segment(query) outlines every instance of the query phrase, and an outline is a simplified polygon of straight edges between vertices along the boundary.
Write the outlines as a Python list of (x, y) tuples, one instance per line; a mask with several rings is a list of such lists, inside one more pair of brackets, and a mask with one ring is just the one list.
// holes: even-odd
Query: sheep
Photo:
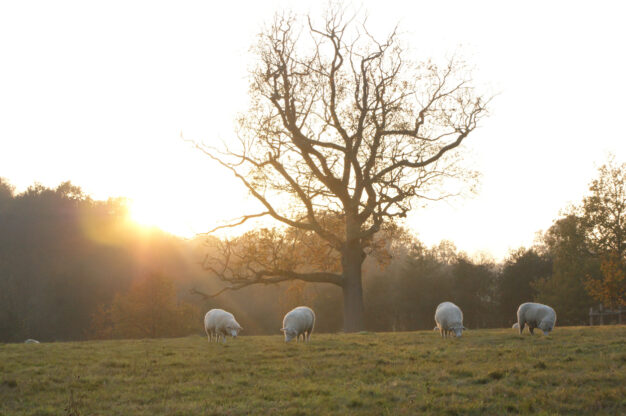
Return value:
[(517, 329), (519, 328), (519, 324), (517, 322), (513, 324), (512, 327), (513, 329)]
[(28, 339), (23, 342), (26, 344), (39, 344), (40, 342), (34, 339)]
[(308, 342), (315, 323), (315, 313), (309, 307), (301, 306), (293, 309), (284, 316), (283, 323), (283, 327), (281, 329), (284, 333), (286, 343), (291, 341), (294, 337), (298, 343), (301, 334), (304, 342)]
[(453, 331), (456, 337), (461, 337), (463, 329), (467, 329), (463, 325), (463, 315), (461, 310), (458, 306), (451, 302), (443, 302), (438, 305), (435, 314), (435, 321), (442, 337), (445, 338)]
[(237, 337), (238, 333), (243, 329), (235, 319), (232, 314), (221, 309), (212, 309), (206, 313), (204, 320), (204, 326), (210, 343), (215, 336), (215, 341), (219, 342), (220, 335), (223, 339), (223, 343), (226, 343), (226, 335), (230, 335), (234, 338)]
[(541, 329), (544, 335), (548, 335), (554, 328), (556, 321), (556, 312), (549, 306), (538, 303), (527, 302), (520, 305), (517, 311), (517, 314), (519, 334), (521, 335), (525, 326), (528, 325), (530, 333), (532, 336), (535, 327)]

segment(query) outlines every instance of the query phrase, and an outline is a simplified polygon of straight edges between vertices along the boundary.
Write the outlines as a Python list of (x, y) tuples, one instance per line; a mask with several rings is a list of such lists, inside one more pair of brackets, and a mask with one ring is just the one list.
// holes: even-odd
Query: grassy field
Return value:
[(200, 336), (175, 339), (0, 345), (0, 415), (220, 415), (275, 414), (306, 415), (343, 414), (384, 415), (445, 414), (449, 415), (556, 414), (626, 414), (626, 326), (557, 328), (551, 336), (519, 336), (511, 329), (467, 331), (461, 339), (442, 339), (433, 331), (403, 333), (313, 334), (311, 344), (284, 344), (281, 336), (241, 337), (224, 345), (209, 344)]

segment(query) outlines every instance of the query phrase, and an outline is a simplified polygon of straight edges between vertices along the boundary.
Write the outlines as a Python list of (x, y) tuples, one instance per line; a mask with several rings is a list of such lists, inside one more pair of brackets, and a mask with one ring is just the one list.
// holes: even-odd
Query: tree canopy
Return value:
[(585, 285), (590, 294), (597, 300), (611, 307), (626, 306), (626, 163), (617, 166), (612, 156), (608, 162), (598, 169), (598, 177), (592, 181), (589, 188), (590, 194), (584, 198), (580, 209), (581, 221), (589, 251), (601, 264), (601, 276), (588, 275), (585, 281)]

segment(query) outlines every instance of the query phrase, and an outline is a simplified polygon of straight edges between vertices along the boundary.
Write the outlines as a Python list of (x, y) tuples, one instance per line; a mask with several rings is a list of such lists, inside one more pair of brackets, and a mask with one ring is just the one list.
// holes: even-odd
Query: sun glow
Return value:
[(143, 227), (156, 227), (168, 233), (187, 238), (193, 237), (197, 233), (202, 231), (194, 228), (193, 219), (180, 212), (180, 208), (177, 203), (173, 202), (167, 203), (163, 201), (152, 201), (145, 199), (134, 199), (130, 202), (129, 211), (131, 220)]
[[(248, 211), (256, 212), (254, 205), (241, 196), (241, 189), (222, 176), (222, 182), (213, 184), (213, 192), (198, 196), (198, 191), (186, 188), (184, 184), (178, 184), (178, 188), (166, 196), (157, 190), (146, 188), (138, 195), (128, 199), (128, 204), (129, 219), (140, 226), (146, 228), (156, 227), (168, 233), (185, 238), (191, 238), (199, 234), (208, 232), (216, 227), (235, 222)], [(229, 228), (216, 232), (215, 235), (222, 235), (239, 234), (260, 222), (251, 221), (235, 229)], [(220, 175), (215, 171), (215, 178)]]

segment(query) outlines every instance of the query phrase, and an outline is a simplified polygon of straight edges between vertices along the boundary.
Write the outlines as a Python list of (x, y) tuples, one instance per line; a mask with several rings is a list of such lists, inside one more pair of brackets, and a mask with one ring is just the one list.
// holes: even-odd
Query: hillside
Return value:
[(601, 327), (557, 327), (551, 337), (518, 335), (511, 329), (467, 331), (461, 339), (442, 340), (434, 331), (396, 333), (330, 334), (313, 334), (311, 344), (284, 344), (280, 336), (242, 336), (223, 345), (208, 344), (205, 338), (197, 336), (173, 339), (0, 345), (0, 415), (137, 415), (350, 414), (528, 414), (626, 414), (626, 326)]

